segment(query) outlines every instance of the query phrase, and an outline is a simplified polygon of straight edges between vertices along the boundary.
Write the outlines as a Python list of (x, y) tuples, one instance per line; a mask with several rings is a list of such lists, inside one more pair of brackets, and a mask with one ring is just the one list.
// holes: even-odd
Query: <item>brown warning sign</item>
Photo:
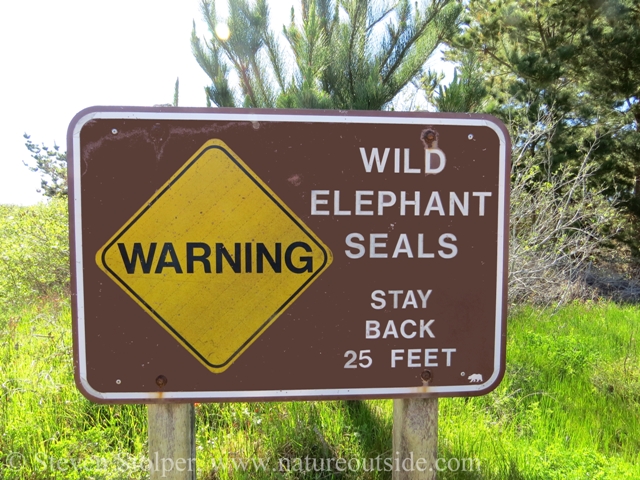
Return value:
[(76, 383), (88, 398), (102, 402), (206, 401), (478, 395), (496, 388), (504, 372), (509, 164), (509, 139), (503, 124), (489, 116), (418, 113), (94, 107), (78, 113), (69, 127), (69, 164)]

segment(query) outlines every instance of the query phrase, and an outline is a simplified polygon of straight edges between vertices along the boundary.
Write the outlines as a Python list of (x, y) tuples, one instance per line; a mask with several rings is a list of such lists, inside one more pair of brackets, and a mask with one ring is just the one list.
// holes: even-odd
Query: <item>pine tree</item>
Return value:
[[(449, 0), (420, 1), (400, 0), (392, 4), (386, 1), (362, 0), (301, 0), (299, 19), (292, 7), (290, 24), (283, 27), (286, 48), (294, 60), (291, 69), (286, 63), (286, 52), (278, 38), (269, 28), (269, 10), (266, 0), (229, 0), (228, 31), (223, 31), (214, 0), (202, 0), (202, 13), (209, 30), (210, 38), (204, 42), (199, 39), (194, 25), (192, 33), (192, 48), (195, 58), (213, 83), (206, 88), (207, 102), (220, 107), (279, 108), (321, 108), (375, 110), (387, 108), (402, 89), (422, 74), (425, 62), (443, 42), (457, 34), (462, 8), (460, 3)], [(235, 72), (239, 81), (239, 92), (230, 83), (230, 71)]]
[(67, 156), (66, 152), (61, 152), (58, 146), (54, 144), (53, 148), (49, 148), (43, 144), (39, 146), (31, 141), (30, 136), (25, 133), (23, 137), (27, 140), (25, 144), (35, 162), (35, 166), (32, 166), (25, 162), (23, 162), (31, 171), (40, 173), (41, 177), (41, 190), (37, 191), (48, 197), (52, 198), (61, 197), (65, 197), (68, 195), (67, 176)]
[[(603, 189), (606, 197), (616, 200), (620, 215), (630, 215), (627, 233), (633, 234), (640, 219), (640, 132), (638, 128), (640, 116), (640, 8), (636, 0), (565, 0), (561, 2), (554, 0), (522, 1), (516, 0), (470, 0), (467, 6), (468, 25), (463, 34), (452, 42), (451, 58), (460, 61), (465, 55), (474, 54), (480, 59), (476, 74), (486, 80), (485, 85), (489, 92), (485, 110), (500, 117), (513, 127), (513, 131), (520, 131), (544, 117), (551, 128), (531, 142), (524, 138), (512, 137), (515, 146), (526, 143), (529, 156), (543, 155), (549, 159), (547, 171), (541, 171), (539, 180), (561, 168), (577, 168), (587, 152), (590, 159), (599, 167), (590, 180), (594, 188)], [(640, 246), (640, 239), (627, 236), (627, 240)]]
[(179, 105), (179, 76), (176, 80), (174, 88), (174, 94), (172, 106), (174, 107), (178, 107)]
[(628, 189), (633, 191), (633, 197), (626, 202), (627, 207), (640, 218), (640, 5), (637, 1), (627, 0), (609, 0), (601, 4), (598, 17), (587, 25), (582, 40), (584, 47), (582, 53), (574, 57), (573, 62), (578, 76), (588, 95), (605, 108), (610, 108), (615, 119), (616, 127), (612, 134), (614, 146), (611, 156), (615, 165), (621, 170), (626, 170), (628, 177), (633, 180), (628, 183)]
[(474, 51), (465, 52), (459, 63), (459, 68), (455, 68), (453, 78), (448, 85), (441, 84), (445, 76), (441, 73), (436, 73), (430, 70), (421, 78), (421, 87), (431, 105), (439, 112), (478, 113), (491, 108), (487, 103), (488, 90), (485, 84), (485, 80), (479, 73), (479, 61)]

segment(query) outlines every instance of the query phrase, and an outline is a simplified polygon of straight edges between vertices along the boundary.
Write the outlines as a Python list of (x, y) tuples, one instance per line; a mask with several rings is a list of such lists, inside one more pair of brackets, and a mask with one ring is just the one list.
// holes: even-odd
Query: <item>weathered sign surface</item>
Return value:
[(88, 398), (103, 402), (209, 401), (479, 395), (496, 388), (504, 372), (509, 164), (509, 139), (503, 124), (490, 116), (419, 113), (96, 107), (79, 112), (69, 127), (69, 163), (76, 383)]

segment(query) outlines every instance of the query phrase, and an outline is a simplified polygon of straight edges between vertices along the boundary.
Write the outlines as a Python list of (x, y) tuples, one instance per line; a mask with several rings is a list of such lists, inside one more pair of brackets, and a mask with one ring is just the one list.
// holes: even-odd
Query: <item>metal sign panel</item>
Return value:
[(104, 403), (453, 396), (485, 394), (497, 386), (504, 372), (509, 164), (510, 141), (503, 125), (492, 116), (427, 113), (96, 107), (81, 111), (71, 122), (69, 171), (76, 384), (88, 398)]

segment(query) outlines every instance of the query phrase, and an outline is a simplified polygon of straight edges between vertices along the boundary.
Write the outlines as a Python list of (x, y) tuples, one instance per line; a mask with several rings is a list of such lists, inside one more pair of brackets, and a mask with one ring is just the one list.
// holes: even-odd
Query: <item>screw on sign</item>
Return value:
[(102, 402), (204, 401), (445, 396), (484, 394), (497, 386), (504, 372), (509, 142), (504, 126), (491, 116), (414, 113), (156, 108), (95, 107), (78, 113), (69, 127), (71, 239), (73, 248), (74, 334), (77, 385), (88, 398)]

